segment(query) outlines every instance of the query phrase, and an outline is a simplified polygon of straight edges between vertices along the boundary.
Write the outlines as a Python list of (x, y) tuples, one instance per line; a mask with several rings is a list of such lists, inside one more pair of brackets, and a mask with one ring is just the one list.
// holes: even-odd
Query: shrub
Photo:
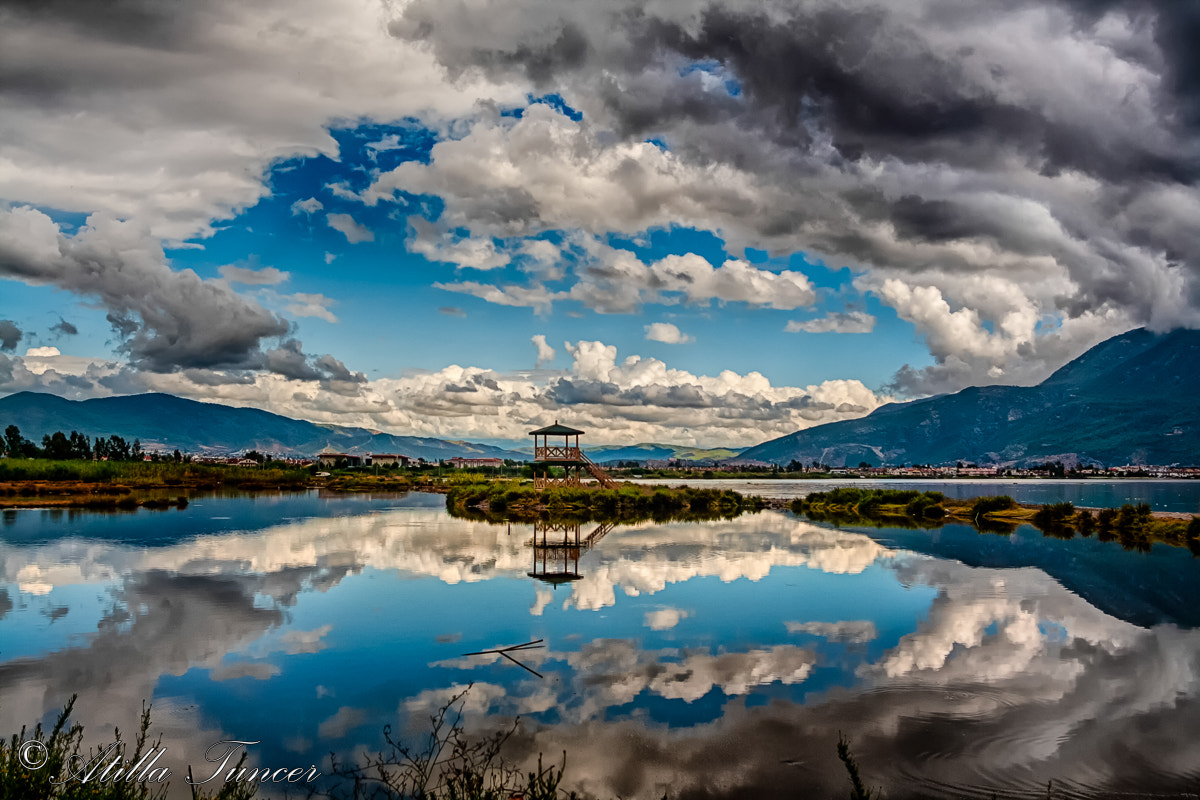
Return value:
[(971, 511), (971, 518), (977, 519), (982, 516), (994, 512), (1010, 510), (1016, 508), (1018, 504), (1011, 496), (1005, 495), (999, 496), (979, 497), (972, 506)]
[(1118, 514), (1117, 509), (1105, 508), (1099, 511), (1097, 518), (1097, 526), (1099, 530), (1105, 532), (1111, 530), (1115, 525)]
[(1094, 531), (1096, 527), (1096, 521), (1093, 515), (1087, 510), (1080, 510), (1076, 522), (1080, 534), (1085, 537), (1089, 537)]
[(906, 513), (910, 516), (920, 518), (929, 518), (936, 519), (945, 516), (945, 511), (940, 504), (940, 501), (929, 495), (941, 493), (929, 493), (916, 497), (909, 501), (905, 508)]
[(1037, 511), (1033, 518), (1034, 525), (1044, 530), (1068, 527), (1075, 513), (1075, 508), (1070, 501), (1053, 504), (1045, 504)]

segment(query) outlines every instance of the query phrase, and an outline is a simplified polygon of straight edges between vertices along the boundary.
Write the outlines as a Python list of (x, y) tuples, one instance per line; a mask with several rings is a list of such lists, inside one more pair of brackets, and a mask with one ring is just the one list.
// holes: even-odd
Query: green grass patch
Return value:
[(447, 508), (454, 516), (501, 519), (533, 519), (546, 516), (583, 521), (610, 521), (731, 518), (745, 511), (759, 510), (764, 506), (761, 498), (742, 495), (734, 491), (688, 487), (647, 487), (627, 483), (615, 489), (563, 487), (539, 489), (513, 481), (499, 481), (488, 484), (451, 487), (447, 494)]
[(270, 467), (260, 468), (225, 465), (186, 463), (27, 459), (0, 459), (0, 482), (39, 482), (95, 484), (118, 484), (132, 487), (185, 486), (247, 488), (298, 488), (311, 483), (312, 474), (304, 469)]

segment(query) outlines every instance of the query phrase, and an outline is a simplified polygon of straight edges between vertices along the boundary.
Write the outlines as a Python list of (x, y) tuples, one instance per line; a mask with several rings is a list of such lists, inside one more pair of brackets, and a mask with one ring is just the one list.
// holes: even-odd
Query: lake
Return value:
[[(1056, 798), (1200, 793), (1200, 562), (1186, 550), (1157, 544), (1144, 554), (1092, 539), (1058, 540), (1025, 525), (1006, 537), (952, 524), (936, 531), (831, 527), (774, 510), (714, 522), (581, 526), (592, 547), (550, 547), (574, 531), (453, 519), (440, 495), (340, 496), (314, 493), (196, 498), (187, 509), (116, 514), (35, 510), (4, 512), (0, 522), (0, 735), (52, 716), (73, 692), (89, 746), (110, 740), (113, 725), (132, 732), (144, 700), (153, 702), (154, 731), (162, 734), (177, 793), (189, 762), (200, 775), (207, 747), (226, 738), (253, 741), (252, 758), (263, 765), (303, 767), (382, 746), (384, 725), (413, 738), (427, 733), (429, 715), (467, 685), (464, 725), (474, 734), (521, 719), (509, 746), (513, 759), (566, 758), (565, 784), (599, 797), (845, 797), (850, 787), (835, 750), (839, 734), (847, 736), (867, 783), (900, 797), (1044, 797), (1052, 780)], [(524, 667), (496, 655), (464, 655), (541, 639), (545, 648), (513, 651)]]

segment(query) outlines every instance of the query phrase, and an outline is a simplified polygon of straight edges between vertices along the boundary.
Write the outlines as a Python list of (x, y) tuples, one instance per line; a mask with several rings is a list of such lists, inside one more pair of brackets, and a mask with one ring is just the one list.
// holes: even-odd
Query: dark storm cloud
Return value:
[(300, 342), (294, 338), (285, 340), (279, 347), (266, 351), (264, 367), (274, 373), (296, 380), (321, 381), (338, 381), (356, 384), (365, 382), (365, 376), (361, 373), (352, 373), (342, 362), (330, 355), (325, 355), (314, 358), (304, 353)]
[(316, 369), (323, 373), (324, 379), (354, 383), (366, 383), (366, 376), (361, 372), (352, 372), (339, 360), (331, 355), (326, 354), (318, 357), (313, 360)]
[(653, 386), (637, 386), (624, 389), (614, 383), (590, 380), (560, 379), (548, 390), (547, 395), (552, 402), (563, 405), (590, 404), (637, 407), (650, 405), (668, 408), (707, 408), (716, 405), (718, 400), (727, 400), (727, 397), (719, 398), (708, 395), (701, 387), (693, 385)]
[(133, 364), (149, 371), (166, 372), (181, 368), (257, 367), (262, 361), (261, 340), (288, 334), (289, 323), (254, 302), (243, 298), (222, 282), (204, 280), (190, 270), (174, 271), (168, 266), (160, 246), (127, 223), (93, 218), (88, 227), (72, 237), (63, 236), (51, 220), (34, 209), (16, 208), (0, 217), (0, 276), (54, 286), (86, 297), (97, 298), (108, 310), (107, 317)]
[(789, 412), (797, 412), (803, 419), (824, 421), (831, 418), (830, 411), (840, 412), (845, 408), (866, 411), (864, 407), (844, 403), (835, 409), (835, 404), (814, 400), (810, 395), (777, 400), (730, 391), (718, 394), (708, 391), (696, 384), (659, 385), (655, 384), (623, 387), (611, 382), (595, 380), (563, 378), (554, 382), (546, 391), (546, 400), (553, 404), (564, 406), (591, 405), (621, 408), (626, 416), (650, 421), (676, 409), (711, 409), (718, 417), (749, 420), (774, 420)]
[(240, 372), (217, 372), (208, 370), (190, 369), (183, 371), (183, 375), (191, 382), (202, 386), (221, 386), (233, 384), (240, 385), (253, 385), (256, 381), (252, 374)]
[(61, 335), (68, 335), (73, 336), (78, 334), (78, 330), (75, 325), (65, 320), (60, 318), (59, 322), (52, 326), (51, 325), (50, 331)]
[(182, 0), (4, 0), (0, 5), (0, 12), (21, 24), (42, 23), (68, 24), (94, 37), (131, 43), (154, 44), (164, 48), (180, 44), (188, 30), (189, 12), (201, 4)]
[(184, 76), (180, 65), (150, 70), (139, 68), (139, 63), (152, 53), (177, 54), (191, 50), (204, 26), (196, 19), (211, 13), (217, 2), (196, 2), (140, 0), (47, 0), (3, 0), (0, 4), (0, 19), (10, 29), (50, 36), (62, 42), (65, 36), (108, 46), (129, 48), (126, 59), (116, 60), (106, 68), (85, 70), (64, 68), (76, 59), (87, 58), (82, 52), (60, 53), (20, 53), (21, 58), (8, 59), (0, 70), (0, 92), (33, 104), (48, 106), (65, 102), (90, 90), (101, 91), (111, 89), (113, 76), (128, 88), (134, 89), (157, 85), (170, 78)]
[[(1165, 68), (1165, 87), (1176, 101), (1191, 126), (1200, 126), (1200, 49), (1195, 45), (1200, 39), (1200, 5), (1184, 0), (1063, 0), (1080, 16), (1084, 24), (1093, 24), (1105, 14), (1115, 10), (1121, 10), (1136, 16), (1155, 18), (1154, 39), (1161, 53), (1162, 64)], [(1154, 54), (1143, 54), (1143, 59), (1150, 64), (1156, 60)]]
[[(927, 338), (940, 374), (912, 371), (914, 392), (968, 382), (1031, 381), (1105, 336), (1142, 323), (1157, 330), (1200, 325), (1200, 192), (1200, 5), (1162, 0), (1058, 0), (1054, 2), (791, 0), (763, 3), (678, 0), (649, 6), (621, 0), (567, 6), (546, 0), (465, 6), (415, 0), (391, 30), (398, 37), (427, 43), (452, 74), (484, 73), (498, 81), (523, 77), (581, 109), (598, 153), (615, 141), (662, 140), (678, 169), (732, 168), (748, 187), (730, 203), (695, 181), (675, 184), (690, 201), (671, 210), (689, 224), (718, 231), (731, 247), (763, 247), (780, 254), (801, 250), (832, 264), (867, 271), (859, 290), (877, 293), (885, 279), (941, 290), (936, 302), (893, 306)], [(598, 232), (633, 229), (619, 208), (651, 208), (670, 192), (635, 181), (615, 181), (628, 196), (595, 211), (596, 216), (558, 214), (552, 206), (509, 210), (508, 231), (583, 224)], [(504, 235), (474, 193), (448, 179), (422, 184), (447, 199), (459, 224)], [(989, 302), (957, 276), (999, 278), (1025, 294), (1023, 301)], [(959, 308), (978, 313), (978, 336), (944, 336)], [(1062, 334), (1035, 330), (1038, 316), (1062, 320)], [(505, 22), (485, 29), (469, 22), (490, 9)], [(498, 164), (518, 163), (522, 155), (515, 145)], [(1034, 356), (1017, 358), (1017, 346), (1034, 342)], [(595, 163), (575, 150), (563, 162)], [(628, 173), (645, 170), (629, 157)]]
[[(292, 329), (288, 322), (256, 302), (235, 292), (226, 281), (204, 280), (191, 270), (172, 270), (165, 258), (161, 246), (127, 223), (93, 217), (80, 233), (67, 238), (48, 217), (29, 207), (0, 213), (0, 276), (55, 286), (85, 297), (96, 298), (107, 308), (107, 319), (134, 368), (154, 372), (233, 370), (267, 370), (294, 379), (362, 383), (365, 378), (348, 370), (338, 359), (328, 355), (316, 357), (304, 353), (300, 341), (287, 337)], [(60, 333), (77, 334), (76, 327), (63, 320), (51, 329)], [(264, 349), (264, 343), (279, 339), (277, 347)]]
[[(923, 16), (907, 16), (884, 7), (854, 3), (776, 3), (761, 11), (738, 3), (706, 5), (693, 16), (685, 3), (676, 3), (679, 19), (669, 18), (670, 11), (646, 12), (631, 3), (609, 2), (584, 21), (547, 5), (535, 19), (529, 3), (506, 30), (510, 38), (471, 39), (460, 8), (423, 0), (407, 8), (408, 26), (394, 26), (399, 34), (429, 40), (450, 69), (520, 70), (541, 85), (571, 84), (584, 69), (617, 71), (623, 79), (598, 78), (594, 89), (626, 133), (644, 134), (669, 129), (674, 121), (712, 122), (736, 112), (741, 130), (803, 148), (813, 144), (806, 118), (828, 127), (837, 151), (847, 159), (894, 157), (972, 167), (1000, 164), (1011, 152), (1038, 163), (1046, 173), (1072, 168), (1110, 180), (1145, 178), (1192, 183), (1200, 173), (1200, 159), (1193, 148), (1166, 150), (1147, 140), (1110, 137), (1110, 130), (1088, 127), (1054, 109), (1006, 98), (1003, 65), (989, 64), (994, 80), (986, 82), (963, 68), (978, 56), (969, 45), (949, 48), (931, 33), (953, 35), (956, 24), (1006, 17), (1012, 9), (979, 2), (949, 8), (933, 3)], [(1200, 34), (1200, 12), (1184, 3), (1067, 3), (1071, 9), (1097, 16), (1116, 8), (1153, 22), (1171, 91), (1162, 96), (1162, 123), (1179, 135), (1190, 133), (1173, 119), (1175, 103), (1190, 103), (1200, 91), (1200, 57), (1194, 44)], [(670, 57), (721, 64), (740, 84), (740, 97), (698, 91), (697, 74), (667, 76), (654, 72), (655, 61)]]
[(307, 357), (303, 352), (301, 343), (295, 339), (287, 339), (277, 348), (267, 351), (266, 356), (266, 367), (271, 371), (289, 378), (299, 380), (320, 380), (322, 375), (309, 361)]
[(7, 320), (0, 320), (0, 350), (14, 350), (22, 336), (22, 331), (18, 328), (14, 322)]

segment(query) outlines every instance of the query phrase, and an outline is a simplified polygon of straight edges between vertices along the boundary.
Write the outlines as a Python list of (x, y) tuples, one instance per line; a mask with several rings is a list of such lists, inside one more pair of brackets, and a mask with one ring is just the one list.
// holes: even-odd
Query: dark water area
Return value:
[[(300, 768), (381, 746), (384, 726), (415, 738), (426, 733), (429, 714), (469, 685), (463, 723), (475, 735), (521, 720), (507, 752), (517, 762), (567, 756), (564, 785), (600, 798), (845, 797), (850, 787), (835, 750), (840, 732), (850, 739), (865, 780), (891, 797), (1044, 797), (1051, 781), (1054, 797), (1194, 796), (1200, 789), (1200, 562), (1183, 549), (1154, 544), (1149, 552), (1125, 551), (1115, 542), (1049, 539), (1027, 525), (1004, 537), (952, 524), (935, 531), (836, 527), (774, 510), (713, 522), (543, 528), (452, 519), (439, 495), (348, 496), (313, 493), (198, 498), (188, 508), (115, 514), (23, 510), (6, 513), (0, 526), (0, 735), (53, 715), (73, 692), (91, 745), (119, 726), (130, 731), (146, 699), (177, 777), (222, 738), (252, 740), (252, 763)], [(496, 655), (464, 654), (538, 640), (546, 646), (517, 654), (529, 671)]]

